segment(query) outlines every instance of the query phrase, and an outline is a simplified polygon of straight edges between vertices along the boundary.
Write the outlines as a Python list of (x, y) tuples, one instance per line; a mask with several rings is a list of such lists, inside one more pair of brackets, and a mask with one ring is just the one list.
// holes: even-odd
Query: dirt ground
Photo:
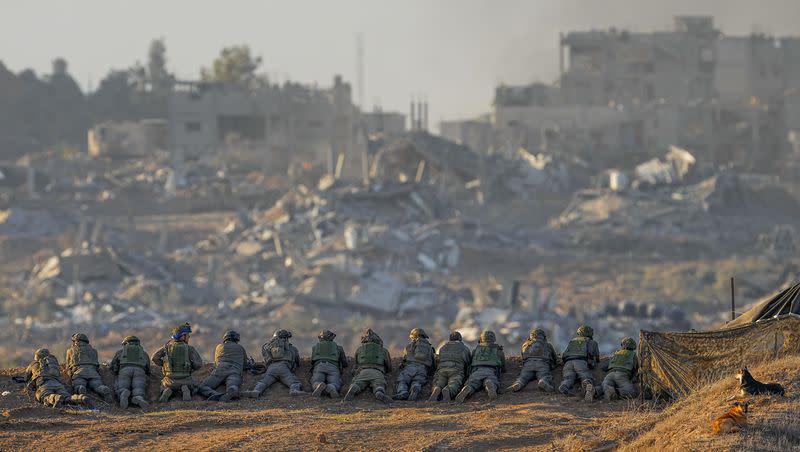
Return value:
[[(278, 383), (256, 400), (248, 399), (227, 403), (205, 402), (198, 398), (190, 403), (174, 400), (166, 404), (155, 404), (145, 412), (139, 409), (124, 411), (95, 399), (96, 411), (52, 410), (35, 403), (11, 377), (23, 369), (0, 370), (0, 391), (11, 391), (9, 395), (0, 398), (0, 450), (55, 450), (67, 445), (87, 450), (102, 450), (126, 448), (158, 450), (181, 450), (190, 446), (194, 450), (264, 449), (283, 450), (444, 450), (531, 449), (552, 450), (554, 441), (566, 435), (594, 428), (616, 413), (626, 410), (630, 403), (623, 401), (586, 403), (578, 398), (541, 392), (531, 383), (520, 393), (503, 393), (493, 404), (484, 393), (476, 394), (463, 405), (423, 402), (394, 402), (390, 407), (380, 403), (369, 392), (361, 393), (353, 403), (345, 404), (339, 400), (313, 399), (310, 395), (290, 397), (287, 389)], [(510, 360), (508, 372), (502, 378), (503, 387), (512, 383), (519, 370), (519, 360)], [(148, 397), (152, 400), (158, 396), (158, 378), (153, 376), (148, 389)], [(298, 372), (308, 390), (309, 365), (304, 362)], [(247, 374), (244, 386), (249, 389), (255, 382), (257, 377)], [(393, 390), (396, 371), (390, 374), (389, 385)], [(210, 369), (206, 366), (197, 376), (201, 379)], [(553, 375), (560, 380), (560, 368)], [(430, 388), (426, 387), (422, 394), (429, 395)], [(104, 372), (107, 381), (111, 383), (111, 376)], [(346, 371), (346, 381), (352, 376)]]

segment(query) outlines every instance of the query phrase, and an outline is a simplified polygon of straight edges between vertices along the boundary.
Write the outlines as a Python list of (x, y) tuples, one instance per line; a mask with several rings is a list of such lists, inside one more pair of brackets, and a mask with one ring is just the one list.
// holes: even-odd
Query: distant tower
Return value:
[(363, 110), (364, 106), (363, 102), (364, 100), (364, 86), (365, 82), (364, 77), (364, 37), (363, 33), (358, 33), (356, 40), (356, 53), (357, 77), (358, 107)]

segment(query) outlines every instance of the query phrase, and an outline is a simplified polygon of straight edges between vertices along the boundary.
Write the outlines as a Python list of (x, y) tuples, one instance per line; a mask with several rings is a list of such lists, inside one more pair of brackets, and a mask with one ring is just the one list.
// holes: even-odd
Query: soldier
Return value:
[(141, 408), (147, 408), (148, 404), (145, 399), (145, 393), (147, 385), (147, 379), (150, 375), (150, 358), (141, 345), (138, 336), (127, 336), (122, 343), (122, 348), (114, 356), (110, 364), (110, 371), (117, 376), (115, 387), (121, 408), (126, 410), (130, 401)]
[(563, 394), (569, 394), (573, 387), (575, 380), (579, 377), (585, 391), (584, 396), (584, 400), (588, 402), (593, 401), (595, 393), (594, 382), (592, 370), (596, 365), (599, 360), (599, 348), (597, 343), (593, 339), (593, 332), (592, 328), (582, 324), (577, 330), (577, 336), (570, 341), (562, 356), (564, 364), (563, 371), (563, 379), (558, 389)]
[(289, 388), (289, 395), (296, 395), (304, 394), (300, 380), (293, 372), (299, 365), (299, 351), (288, 341), (292, 336), (291, 332), (282, 329), (276, 331), (271, 339), (262, 346), (262, 353), (267, 369), (266, 374), (256, 384), (253, 390), (243, 392), (244, 397), (257, 398), (268, 388), (278, 380)]
[(616, 351), (608, 362), (603, 366), (604, 370), (608, 372), (602, 383), (603, 392), (605, 400), (609, 401), (618, 396), (622, 398), (635, 398), (637, 395), (637, 390), (632, 380), (638, 375), (638, 365), (636, 353), (637, 344), (631, 337), (626, 337), (622, 339), (620, 349)]
[(66, 353), (66, 363), (74, 394), (86, 394), (87, 388), (92, 389), (104, 398), (107, 403), (113, 402), (113, 397), (111, 389), (103, 383), (102, 378), (99, 373), (99, 364), (97, 351), (89, 344), (89, 340), (86, 334), (81, 333), (77, 333), (72, 336), (72, 344)]
[(449, 341), (441, 346), (438, 352), (439, 360), (438, 368), (433, 378), (433, 388), (429, 401), (434, 402), (438, 400), (440, 394), (443, 401), (448, 402), (456, 395), (462, 386), (465, 376), (468, 372), (472, 357), (469, 349), (462, 341), (462, 337), (459, 331), (450, 332)]
[(521, 391), (532, 379), (538, 379), (538, 388), (544, 391), (554, 391), (552, 371), (557, 365), (557, 356), (553, 347), (547, 340), (545, 331), (539, 327), (530, 332), (528, 339), (522, 344), (521, 351), (523, 362), (523, 367), (518, 377), (512, 385), (506, 389), (513, 392)]
[(164, 376), (161, 383), (162, 391), (158, 401), (163, 403), (168, 402), (174, 391), (180, 389), (183, 401), (190, 401), (196, 388), (192, 376), (193, 372), (201, 368), (202, 364), (202, 359), (194, 347), (190, 346), (188, 342), (192, 331), (188, 322), (173, 329), (171, 339), (153, 355), (152, 362), (162, 368)]
[(401, 363), (401, 371), (398, 378), (394, 399), (415, 401), (417, 398), (422, 387), (427, 384), (428, 376), (435, 369), (435, 352), (429, 341), (428, 336), (424, 330), (420, 328), (415, 328), (410, 331), (409, 337), (412, 342), (405, 347), (403, 359)]
[[(216, 346), (214, 355), (215, 367), (211, 373), (201, 384), (197, 392), (211, 400), (227, 401), (239, 398), (243, 372), (248, 362), (246, 350), (239, 344), (240, 336), (238, 332), (231, 330), (225, 333), (222, 339), (222, 343)], [(224, 383), (227, 391), (223, 394), (214, 391)]]
[(42, 348), (35, 352), (34, 359), (29, 365), (26, 370), (26, 389), (30, 391), (34, 391), (35, 399), (46, 406), (57, 407), (68, 404), (81, 405), (89, 405), (89, 401), (85, 394), (79, 394), (71, 395), (62, 382), (59, 364), (56, 357), (51, 354), (48, 349)]
[(505, 358), (502, 346), (496, 344), (496, 337), (494, 331), (485, 331), (481, 333), (479, 344), (476, 347), (472, 354), (471, 371), (466, 383), (455, 399), (456, 402), (462, 403), (472, 394), (482, 387), (485, 388), (490, 399), (495, 399), (497, 396), (497, 390), (499, 387), (499, 375), (506, 371), (506, 365)]
[(392, 371), (391, 358), (387, 349), (383, 347), (382, 339), (370, 328), (363, 332), (361, 339), (362, 344), (355, 353), (355, 361), (354, 378), (345, 396), (344, 401), (352, 401), (358, 393), (371, 386), (374, 394), (377, 399), (385, 403), (391, 403), (392, 399), (386, 394), (386, 379), (385, 374)]
[(313, 396), (320, 397), (325, 393), (335, 398), (339, 397), (342, 386), (342, 378), (341, 374), (344, 368), (348, 366), (347, 359), (343, 348), (334, 341), (336, 334), (328, 330), (324, 330), (318, 336), (319, 342), (312, 347), (311, 362), (312, 360), (312, 373), (311, 382), (313, 389)]

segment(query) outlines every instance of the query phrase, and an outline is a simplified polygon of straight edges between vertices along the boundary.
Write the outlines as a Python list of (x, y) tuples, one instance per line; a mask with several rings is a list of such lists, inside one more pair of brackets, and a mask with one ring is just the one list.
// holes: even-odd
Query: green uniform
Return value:
[(357, 350), (355, 354), (356, 369), (355, 370), (355, 376), (348, 391), (348, 397), (352, 392), (352, 397), (371, 386), (374, 395), (385, 397), (386, 387), (386, 379), (385, 374), (392, 371), (391, 358), (388, 351), (380, 343), (374, 342), (365, 342)]
[(469, 349), (461, 340), (451, 340), (441, 346), (438, 352), (439, 358), (439, 364), (433, 379), (433, 398), (441, 391), (446, 400), (458, 393), (463, 384), (465, 376), (468, 373), (472, 357)]
[(192, 376), (193, 372), (201, 368), (203, 363), (201, 357), (194, 347), (185, 342), (170, 340), (167, 344), (156, 352), (152, 358), (152, 362), (161, 368), (164, 376), (161, 382), (162, 390), (167, 389), (174, 390), (187, 387), (191, 394), (197, 390)]
[(49, 356), (38, 358), (31, 362), (26, 369), (26, 375), (27, 389), (34, 392), (34, 396), (37, 401), (48, 406), (54, 407), (70, 403), (80, 404), (88, 402), (85, 395), (71, 395), (64, 385), (61, 376), (60, 369), (57, 358), (50, 354)]
[(262, 355), (267, 366), (267, 370), (263, 377), (257, 382), (253, 390), (248, 392), (247, 397), (258, 397), (268, 388), (278, 381), (288, 387), (291, 393), (302, 393), (302, 383), (293, 371), (299, 366), (299, 351), (285, 338), (278, 338), (276, 336), (262, 346)]
[(621, 397), (626, 398), (632, 398), (637, 396), (638, 392), (635, 385), (632, 381), (633, 377), (638, 373), (638, 363), (636, 354), (636, 350), (625, 349), (621, 349), (616, 351), (607, 364), (608, 373), (602, 383), (603, 391), (607, 399), (611, 398), (613, 394), (617, 394)]
[(435, 366), (435, 352), (427, 338), (420, 337), (414, 340), (405, 347), (402, 365), (403, 368), (398, 376), (396, 392), (396, 398), (401, 399), (405, 399), (409, 394), (409, 390), (416, 395), (426, 383), (427, 384), (428, 376), (433, 370)]
[(528, 340), (522, 344), (521, 353), (523, 361), (523, 367), (518, 377), (512, 386), (513, 390), (519, 390), (523, 388), (532, 380), (537, 379), (540, 389), (552, 390), (553, 384), (552, 370), (556, 367), (557, 359), (556, 353), (552, 345), (545, 338), (538, 338), (532, 341)]
[(211, 373), (201, 384), (198, 391), (203, 397), (210, 397), (216, 394), (215, 390), (224, 383), (226, 389), (227, 399), (233, 399), (238, 398), (245, 364), (248, 359), (246, 351), (239, 343), (232, 341), (226, 341), (216, 346), (214, 358), (215, 362), (215, 368)]
[(135, 400), (138, 405), (143, 407), (147, 404), (142, 402), (146, 397), (146, 390), (148, 377), (150, 374), (150, 358), (139, 342), (125, 344), (114, 356), (109, 366), (112, 373), (116, 375), (115, 389), (120, 401), (121, 406), (125, 407), (131, 397)]
[(312, 353), (311, 357), (313, 369), (311, 380), (312, 387), (316, 388), (321, 384), (326, 386), (331, 385), (335, 391), (329, 391), (329, 393), (338, 394), (343, 385), (341, 373), (343, 369), (348, 366), (347, 358), (342, 347), (332, 340), (321, 340), (312, 347)]
[(88, 343), (81, 341), (73, 341), (71, 347), (67, 350), (66, 357), (66, 363), (68, 371), (72, 384), (74, 392), (78, 394), (85, 394), (87, 388), (93, 390), (105, 398), (107, 402), (111, 401), (112, 390), (102, 382), (102, 378), (99, 373), (99, 364), (97, 351)]

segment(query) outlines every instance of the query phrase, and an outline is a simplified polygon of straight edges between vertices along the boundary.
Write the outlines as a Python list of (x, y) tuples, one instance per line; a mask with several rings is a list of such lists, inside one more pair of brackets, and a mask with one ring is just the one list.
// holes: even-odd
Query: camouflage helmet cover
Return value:
[(421, 337), (422, 338), (428, 338), (428, 336), (424, 329), (420, 328), (415, 328), (410, 331), (409, 338), (413, 340)]
[(133, 343), (139, 343), (140, 341), (140, 339), (136, 336), (131, 335), (124, 338), (122, 342), (123, 346), (124, 344)]
[(224, 341), (228, 341), (239, 342), (240, 340), (240, 335), (237, 331), (231, 330), (229, 330), (224, 334), (223, 339), (222, 337), (224, 343)]
[(368, 328), (362, 332), (361, 339), (361, 343), (365, 343), (372, 342), (377, 343), (381, 345), (383, 344), (382, 340), (379, 335), (372, 330)]
[(323, 330), (318, 334), (318, 339), (321, 341), (332, 341), (336, 337), (335, 333), (329, 330)]
[(73, 342), (84, 342), (88, 343), (89, 339), (87, 335), (83, 333), (74, 333), (71, 338)]
[(450, 333), (449, 340), (452, 341), (462, 341), (462, 337), (461, 333), (457, 331), (454, 331)]
[(290, 331), (283, 329), (279, 329), (274, 332), (273, 337), (275, 337), (283, 339), (288, 339), (292, 337), (292, 333)]
[(621, 345), (622, 349), (635, 350), (637, 346), (635, 340), (630, 337), (626, 337), (621, 340)]
[(489, 330), (485, 331), (483, 331), (480, 336), (480, 342), (485, 343), (494, 343), (496, 340), (496, 336), (494, 332)]
[(39, 360), (44, 358), (45, 357), (50, 356), (50, 351), (46, 348), (41, 348), (35, 351), (35, 359)]
[(577, 335), (580, 336), (589, 338), (593, 338), (593, 329), (590, 327), (586, 325), (581, 325), (577, 330)]
[(538, 338), (542, 339), (546, 339), (546, 335), (545, 331), (541, 328), (536, 328), (532, 330), (531, 329), (529, 336), (530, 339), (533, 340)]

